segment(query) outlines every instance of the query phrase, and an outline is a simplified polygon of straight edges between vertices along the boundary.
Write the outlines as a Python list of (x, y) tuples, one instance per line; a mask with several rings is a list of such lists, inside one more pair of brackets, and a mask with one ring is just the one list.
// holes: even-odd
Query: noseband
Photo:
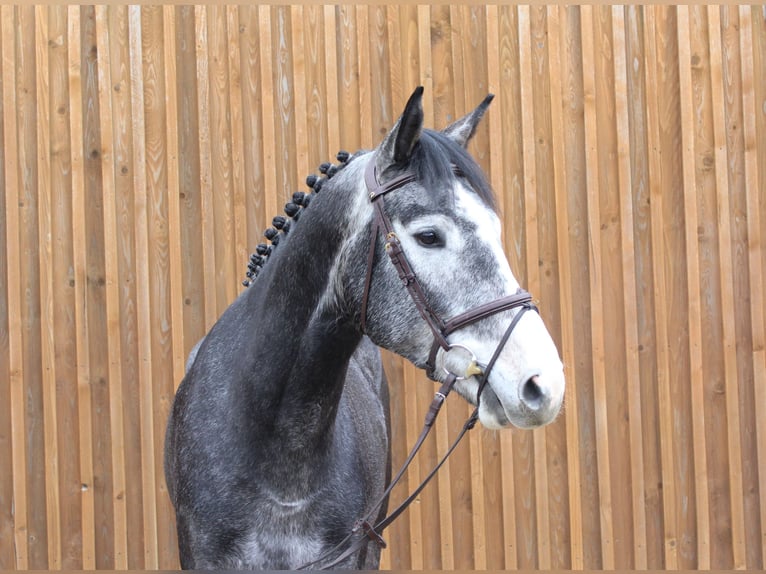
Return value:
[[(339, 543), (316, 560), (298, 569), (316, 568), (321, 562), (340, 552), (330, 563), (323, 565), (320, 569), (332, 569), (372, 541), (384, 548), (385, 543), (380, 533), (388, 526), (407, 508), (446, 461), (468, 430), (472, 429), (478, 419), (480, 398), (493, 367), (512, 332), (525, 312), (537, 309), (530, 294), (521, 288), (515, 293), (475, 307), (444, 322), (430, 306), (423, 290), (401, 246), (399, 239), (385, 210), (384, 196), (416, 180), (416, 175), (407, 172), (382, 185), (377, 181), (374, 154), (365, 170), (365, 180), (374, 214), (361, 309), (361, 329), (366, 333), (367, 311), (379, 234), (383, 236), (385, 250), (420, 314), (433, 333), (434, 339), (426, 366), (427, 375), (434, 381), (441, 379), (436, 371), (436, 359), (440, 349), (447, 353), (458, 347), (469, 353), (473, 359), (464, 373), (456, 374), (444, 369), (445, 378), (435, 396), (426, 415), (423, 429), (404, 463), (373, 508), (379, 508), (402, 477), (428, 435), (443, 404), (456, 381), (480, 375), (475, 410), (443, 457), (415, 490), (393, 511), (373, 525), (369, 522), (372, 518), (372, 512), (357, 521), (352, 532)], [(518, 310), (499, 342), (489, 362), (482, 366), (472, 351), (463, 345), (447, 341), (448, 336), (458, 330), (500, 312), (518, 308)], [(355, 535), (359, 535), (344, 551), (340, 550)], [(459, 177), (464, 174), (453, 164), (453, 173)]]

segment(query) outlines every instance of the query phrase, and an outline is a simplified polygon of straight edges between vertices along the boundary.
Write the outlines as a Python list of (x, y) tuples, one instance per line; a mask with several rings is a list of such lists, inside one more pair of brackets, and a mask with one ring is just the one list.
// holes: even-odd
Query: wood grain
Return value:
[(649, 167), (652, 226), (653, 271), (656, 346), (657, 362), (658, 404), (660, 415), (661, 454), (662, 468), (662, 490), (664, 521), (664, 566), (668, 569), (678, 569), (678, 553), (677, 522), (675, 508), (676, 488), (673, 474), (674, 450), (672, 416), (670, 400), (669, 347), (667, 331), (668, 316), (663, 304), (667, 299), (667, 288), (665, 276), (665, 245), (661, 226), (662, 220), (663, 202), (661, 181), (660, 144), (657, 95), (656, 17), (654, 8), (648, 8), (645, 13), (644, 32), (646, 75), (647, 121), (648, 125), (647, 138), (649, 149)]
[[(728, 473), (731, 514), (731, 539), (734, 569), (747, 569), (744, 508), (741, 436), (740, 432), (741, 424), (740, 411), (739, 384), (736, 366), (736, 337), (733, 316), (729, 313), (723, 312), (721, 321), (723, 325), (723, 369), (725, 373), (726, 416), (727, 420)], [(733, 285), (730, 279), (734, 276), (730, 257), (724, 256), (720, 259), (721, 271), (721, 296), (723, 309), (731, 309), (734, 305)], [(727, 218), (719, 216), (719, 226), (723, 253), (730, 250), (730, 221), (723, 221)], [(716, 181), (716, 187), (721, 189), (717, 199), (722, 214), (729, 214), (727, 187), (723, 182)], [(741, 40), (745, 42), (745, 46), (752, 46), (752, 38), (748, 38), (749, 22), (742, 21)], [(708, 16), (712, 16), (712, 31), (715, 35), (720, 28), (716, 12), (709, 7)], [(743, 67), (743, 89), (745, 81), (745, 70), (748, 62), (752, 56), (747, 47), (742, 51)], [(712, 55), (711, 62), (715, 61), (716, 48), (720, 48), (720, 44), (715, 40), (710, 40), (710, 47)], [(746, 139), (753, 136), (746, 125), (744, 133)], [(743, 107), (747, 106), (747, 96), (743, 95)], [(713, 110), (721, 110), (713, 105)]]
[[(682, 169), (683, 173), (686, 257), (687, 272), (690, 364), (692, 372), (702, 372), (702, 340), (699, 249), (697, 237), (699, 225), (696, 191), (694, 127), (692, 106), (694, 99), (692, 91), (689, 16), (687, 7), (678, 7), (679, 72), (681, 95), (680, 100), (683, 146)], [(697, 513), (697, 566), (704, 569), (710, 569), (710, 541), (709, 509), (707, 501), (708, 481), (705, 442), (705, 409), (701, 385), (691, 384), (691, 401), (695, 415), (692, 419), (694, 442), (695, 486)]]
[(626, 45), (625, 16), (623, 7), (615, 6), (612, 10), (614, 53), (614, 91), (616, 115), (618, 178), (622, 255), (622, 277), (624, 293), (624, 309), (626, 364), (625, 368), (627, 381), (630, 457), (630, 464), (634, 565), (638, 569), (646, 569), (648, 565), (646, 511), (643, 499), (645, 488), (641, 402), (638, 319), (637, 306), (637, 278), (635, 248), (635, 229), (633, 207), (631, 196), (634, 181), (630, 161), (630, 128), (628, 102), (628, 79)]
[[(147, 265), (138, 265), (136, 274), (137, 290), (137, 319), (138, 331), (143, 334), (138, 338), (140, 359), (139, 380), (141, 444), (141, 468), (144, 547), (144, 567), (148, 569), (158, 568), (157, 509), (155, 490), (154, 446), (152, 376), (152, 349), (150, 333), (151, 318), (149, 284), (149, 269)], [(147, 183), (145, 141), (145, 122), (143, 80), (142, 16), (140, 7), (134, 6), (129, 9), (129, 36), (131, 78), (134, 82), (131, 86), (131, 110), (133, 125), (134, 188), (136, 239), (136, 258), (142, 261), (148, 261), (149, 255)]]
[(20, 283), (9, 278), (21, 276), (21, 250), (19, 244), (19, 184), (17, 142), (17, 113), (14, 45), (15, 35), (15, 15), (13, 6), (2, 6), (0, 12), (2, 16), (3, 100), (4, 127), (6, 212), (6, 255), (9, 283), (7, 289), (8, 302), (10, 407), (14, 514), (14, 550), (17, 569), (25, 569), (29, 567), (26, 508), (27, 504), (24, 380), (22, 323), (22, 296)]
[(82, 515), (81, 519), (82, 545), (82, 568), (94, 570), (96, 563), (94, 483), (93, 466), (89, 344), (90, 338), (86, 317), (88, 302), (86, 298), (86, 232), (84, 218), (85, 190), (83, 158), (82, 75), (80, 50), (81, 40), (80, 9), (70, 6), (68, 15), (69, 79), (72, 192), (75, 304), (77, 355), (78, 415), (80, 469), (80, 480), (82, 495)]
[[(126, 569), (128, 564), (127, 537), (127, 514), (124, 429), (122, 403), (122, 352), (120, 332), (121, 322), (121, 308), (119, 298), (119, 275), (116, 257), (105, 257), (106, 304), (108, 338), (109, 420), (110, 418), (112, 483), (114, 515), (114, 564), (116, 569)], [(105, 251), (116, 254), (118, 237), (117, 229), (116, 185), (113, 122), (111, 65), (105, 63), (98, 67), (98, 77), (101, 141), (101, 168), (104, 199), (103, 205), (104, 239)], [(110, 53), (107, 8), (102, 6), (96, 9), (96, 26), (97, 48), (101, 53)]]
[[(0, 566), (21, 569), (174, 569), (178, 566), (173, 513), (162, 474), (163, 431), (174, 391), (183, 377), (186, 354), (239, 292), (247, 259), (272, 219), (315, 167), (343, 149), (373, 148), (393, 125), (415, 86), (424, 85), (425, 126), (440, 129), (475, 107), (489, 91), (497, 96), (469, 148), (495, 189), (506, 251), (518, 282), (533, 293), (564, 362), (567, 384), (565, 412), (547, 429), (496, 433), (476, 428), (410, 510), (387, 533), (382, 565), (394, 569), (760, 569), (766, 564), (766, 318), (763, 305), (766, 156), (766, 56), (766, 13), (759, 7), (429, 5), (19, 6), (0, 7), (2, 171), (0, 293)], [(391, 387), (394, 466), (406, 456), (435, 390), (420, 371), (386, 352), (383, 359)], [(458, 396), (451, 397), (405, 484), (412, 489), (446, 450), (471, 410)]]

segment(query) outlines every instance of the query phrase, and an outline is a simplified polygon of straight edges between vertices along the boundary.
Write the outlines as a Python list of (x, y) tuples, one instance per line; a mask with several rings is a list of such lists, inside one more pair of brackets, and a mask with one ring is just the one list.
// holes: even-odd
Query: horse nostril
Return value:
[(537, 410), (542, 406), (544, 395), (539, 383), (539, 377), (536, 375), (529, 378), (523, 385), (521, 393), (521, 397), (526, 406), (533, 410)]

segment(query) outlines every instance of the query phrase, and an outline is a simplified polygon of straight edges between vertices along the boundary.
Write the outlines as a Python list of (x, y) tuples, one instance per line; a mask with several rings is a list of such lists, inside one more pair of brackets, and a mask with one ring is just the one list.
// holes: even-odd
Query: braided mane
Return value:
[(278, 246), (282, 235), (287, 235), (290, 229), (299, 219), (303, 210), (308, 208), (313, 195), (319, 193), (326, 181), (332, 178), (337, 172), (345, 167), (353, 157), (349, 152), (341, 150), (337, 153), (336, 158), (339, 163), (334, 165), (329, 162), (322, 163), (318, 168), (319, 174), (310, 174), (305, 181), (310, 190), (308, 193), (298, 191), (293, 194), (292, 201), (285, 204), (284, 211), (287, 217), (279, 214), (272, 219), (272, 226), (266, 229), (263, 234), (270, 244), (264, 243), (257, 245), (255, 252), (250, 255), (246, 277), (241, 284), (248, 288), (256, 279), (260, 271), (267, 262), (274, 249)]

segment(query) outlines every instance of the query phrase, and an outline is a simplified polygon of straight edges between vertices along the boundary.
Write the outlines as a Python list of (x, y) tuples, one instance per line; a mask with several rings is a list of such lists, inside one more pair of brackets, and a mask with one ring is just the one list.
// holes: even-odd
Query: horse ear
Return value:
[(424, 116), (422, 105), (422, 99), (424, 88), (420, 85), (410, 97), (400, 118), (378, 148), (377, 165), (378, 173), (382, 173), (389, 165), (406, 163), (410, 158), (412, 151), (419, 139), (422, 128)]
[(473, 137), (480, 122), (494, 97), (494, 94), (488, 94), (479, 106), (472, 112), (451, 124), (442, 131), (442, 133), (463, 147), (466, 147), (471, 138)]

